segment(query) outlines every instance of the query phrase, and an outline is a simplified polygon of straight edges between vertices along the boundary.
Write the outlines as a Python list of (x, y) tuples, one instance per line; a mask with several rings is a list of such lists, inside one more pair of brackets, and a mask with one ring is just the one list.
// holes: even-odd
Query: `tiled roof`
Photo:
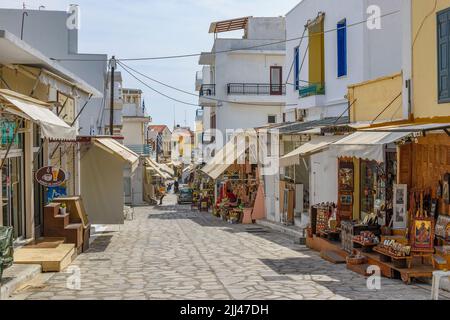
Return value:
[(155, 131), (159, 133), (163, 133), (166, 128), (168, 129), (169, 128), (165, 125), (150, 125), (149, 128), (150, 130)]

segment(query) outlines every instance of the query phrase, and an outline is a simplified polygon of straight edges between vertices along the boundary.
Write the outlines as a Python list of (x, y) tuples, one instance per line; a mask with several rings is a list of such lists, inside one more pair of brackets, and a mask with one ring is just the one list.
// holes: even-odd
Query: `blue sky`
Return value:
[[(83, 53), (105, 53), (121, 58), (161, 56), (207, 51), (211, 49), (214, 35), (208, 34), (209, 24), (214, 21), (247, 16), (283, 16), (301, 0), (128, 0), (20, 0), (0, 0), (0, 6), (6, 8), (21, 8), (24, 1), (28, 9), (37, 9), (42, 5), (48, 10), (67, 10), (69, 4), (76, 3), (81, 7), (81, 24), (79, 40), (79, 51)], [(153, 61), (129, 62), (130, 66), (156, 79), (182, 89), (195, 93), (194, 83), (195, 72), (201, 69), (198, 65), (198, 57), (184, 59)], [(174, 107), (177, 124), (184, 125), (186, 116), (186, 125), (193, 127), (196, 107), (189, 107), (169, 100), (152, 92), (123, 71), (124, 87), (136, 87), (144, 91), (146, 105), (155, 124), (167, 124), (171, 129), (174, 121)], [(150, 85), (163, 92), (178, 99), (192, 103), (199, 102), (196, 97), (180, 93), (147, 81)]]

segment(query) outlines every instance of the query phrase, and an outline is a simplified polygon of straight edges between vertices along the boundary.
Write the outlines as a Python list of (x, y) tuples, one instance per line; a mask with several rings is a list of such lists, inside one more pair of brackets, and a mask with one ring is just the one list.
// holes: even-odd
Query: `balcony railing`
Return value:
[(311, 84), (307, 86), (300, 86), (299, 89), (299, 94), (301, 98), (310, 97), (308, 96), (324, 95), (325, 93), (325, 85), (321, 83), (322, 84)]
[(200, 96), (215, 96), (216, 90), (216, 85), (214, 84), (203, 84), (200, 89)]
[(137, 154), (141, 156), (149, 156), (153, 154), (153, 149), (151, 145), (126, 145), (127, 149), (128, 148)]
[(284, 85), (259, 84), (251, 83), (231, 83), (227, 85), (227, 91), (228, 95), (286, 95), (286, 86)]

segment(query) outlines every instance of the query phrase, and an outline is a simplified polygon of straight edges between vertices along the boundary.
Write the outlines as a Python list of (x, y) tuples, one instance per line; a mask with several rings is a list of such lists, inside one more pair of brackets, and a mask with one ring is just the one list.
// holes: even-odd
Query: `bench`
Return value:
[(0, 280), (1, 282), (3, 272), (6, 268), (10, 267), (13, 263), (13, 227), (8, 227), (0, 226)]

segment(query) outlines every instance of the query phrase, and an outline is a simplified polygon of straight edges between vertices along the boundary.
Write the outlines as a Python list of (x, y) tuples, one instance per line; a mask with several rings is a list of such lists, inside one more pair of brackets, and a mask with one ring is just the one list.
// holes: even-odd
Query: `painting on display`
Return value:
[(55, 198), (64, 197), (68, 196), (67, 195), (67, 188), (64, 186), (57, 186), (55, 187), (48, 187), (47, 190), (47, 203), (51, 203)]
[(394, 184), (394, 190), (393, 223), (393, 229), (403, 229), (407, 228), (407, 221), (408, 217), (407, 210), (407, 185), (403, 184)]
[(444, 177), (444, 178), (442, 186), (442, 197), (445, 203), (446, 204), (450, 204), (450, 185), (449, 187), (450, 181), (450, 174), (446, 174)]
[(354, 187), (354, 170), (353, 163), (349, 162), (342, 162), (340, 163), (339, 172), (339, 189), (342, 191), (353, 191)]
[(434, 252), (434, 222), (433, 218), (414, 218), (412, 226), (411, 235), (412, 251), (421, 252)]

